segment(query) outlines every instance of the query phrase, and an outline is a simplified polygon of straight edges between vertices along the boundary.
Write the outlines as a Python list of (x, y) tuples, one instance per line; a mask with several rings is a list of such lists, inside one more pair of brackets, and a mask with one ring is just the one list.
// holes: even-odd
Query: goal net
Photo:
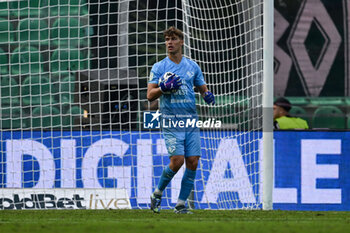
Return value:
[[(162, 32), (172, 25), (181, 29), (185, 34), (184, 55), (199, 63), (209, 88), (215, 95), (216, 105), (208, 106), (197, 93), (197, 108), (200, 119), (205, 123), (201, 131), (201, 157), (193, 190), (188, 201), (189, 207), (201, 209), (250, 209), (261, 208), (261, 159), (262, 117), (263, 27), (262, 22), (263, 0), (217, 0), (213, 1), (195, 0), (125, 0), (113, 1), (81, 0), (33, 0), (29, 1), (0, 1), (0, 53), (1, 95), (0, 209), (90, 208), (95, 209), (126, 208), (149, 208), (150, 196), (158, 182), (162, 171), (170, 161), (160, 129), (151, 129), (146, 125), (149, 114), (158, 109), (157, 102), (148, 102), (146, 98), (147, 86), (152, 65), (167, 56)], [(173, 208), (178, 198), (184, 167), (174, 178), (163, 194), (162, 208)], [(211, 123), (220, 121), (221, 125), (217, 128)]]

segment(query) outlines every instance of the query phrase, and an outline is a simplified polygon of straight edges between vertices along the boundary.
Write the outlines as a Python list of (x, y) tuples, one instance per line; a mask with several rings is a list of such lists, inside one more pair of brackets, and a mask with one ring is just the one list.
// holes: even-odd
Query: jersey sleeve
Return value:
[(161, 73), (159, 69), (159, 64), (157, 63), (155, 64), (154, 64), (151, 70), (149, 77), (149, 82), (147, 83), (151, 83), (158, 84), (159, 80), (160, 76), (161, 78)]
[(197, 86), (201, 86), (206, 84), (206, 82), (205, 82), (203, 74), (199, 66), (197, 66), (199, 65), (195, 63), (195, 68), (196, 70), (194, 80), (194, 85)]

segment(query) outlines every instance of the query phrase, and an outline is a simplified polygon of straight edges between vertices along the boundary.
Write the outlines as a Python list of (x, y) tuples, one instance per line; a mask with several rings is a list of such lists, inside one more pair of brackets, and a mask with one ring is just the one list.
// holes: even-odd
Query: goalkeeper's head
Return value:
[(164, 36), (164, 38), (169, 37), (171, 37), (175, 35), (176, 36), (181, 40), (185, 39), (184, 38), (183, 32), (179, 29), (178, 29), (173, 26), (170, 27), (166, 30), (165, 30), (163, 34)]
[(164, 37), (166, 46), (169, 56), (176, 56), (181, 55), (182, 57), (182, 47), (184, 43), (183, 38), (184, 38), (183, 33), (182, 31), (174, 27), (171, 27), (164, 31)]

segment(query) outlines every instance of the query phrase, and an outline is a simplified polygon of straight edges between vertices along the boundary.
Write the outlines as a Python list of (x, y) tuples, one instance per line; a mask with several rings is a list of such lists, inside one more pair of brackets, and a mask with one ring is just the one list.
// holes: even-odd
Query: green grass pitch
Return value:
[(0, 232), (4, 233), (19, 232), (31, 232), (36, 233), (47, 232), (51, 233), (58, 232), (70, 233), (81, 232), (93, 233), (104, 232), (104, 233), (111, 232), (145, 233), (149, 232), (156, 233), (161, 232), (172, 233), (199, 232), (197, 233), (214, 232), (235, 232), (239, 233), (248, 232), (257, 232), (261, 233), (268, 232), (289, 232), (304, 233), (323, 232), (327, 233), (342, 232), (350, 232), (350, 212), (336, 212), (332, 211), (326, 212), (292, 211), (230, 210), (225, 211), (223, 210), (195, 210), (193, 215), (176, 215), (170, 210), (164, 210), (159, 214), (155, 214), (148, 210), (39, 210), (35, 211), (29, 210), (16, 210), (6, 211), (0, 211)]

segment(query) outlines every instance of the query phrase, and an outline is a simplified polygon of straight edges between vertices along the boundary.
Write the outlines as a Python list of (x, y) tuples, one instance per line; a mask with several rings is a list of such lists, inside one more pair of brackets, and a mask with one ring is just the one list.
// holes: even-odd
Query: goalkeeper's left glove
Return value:
[(213, 94), (209, 91), (208, 91), (204, 93), (204, 97), (203, 98), (206, 103), (210, 105), (210, 104), (214, 105), (215, 103), (215, 98)]

